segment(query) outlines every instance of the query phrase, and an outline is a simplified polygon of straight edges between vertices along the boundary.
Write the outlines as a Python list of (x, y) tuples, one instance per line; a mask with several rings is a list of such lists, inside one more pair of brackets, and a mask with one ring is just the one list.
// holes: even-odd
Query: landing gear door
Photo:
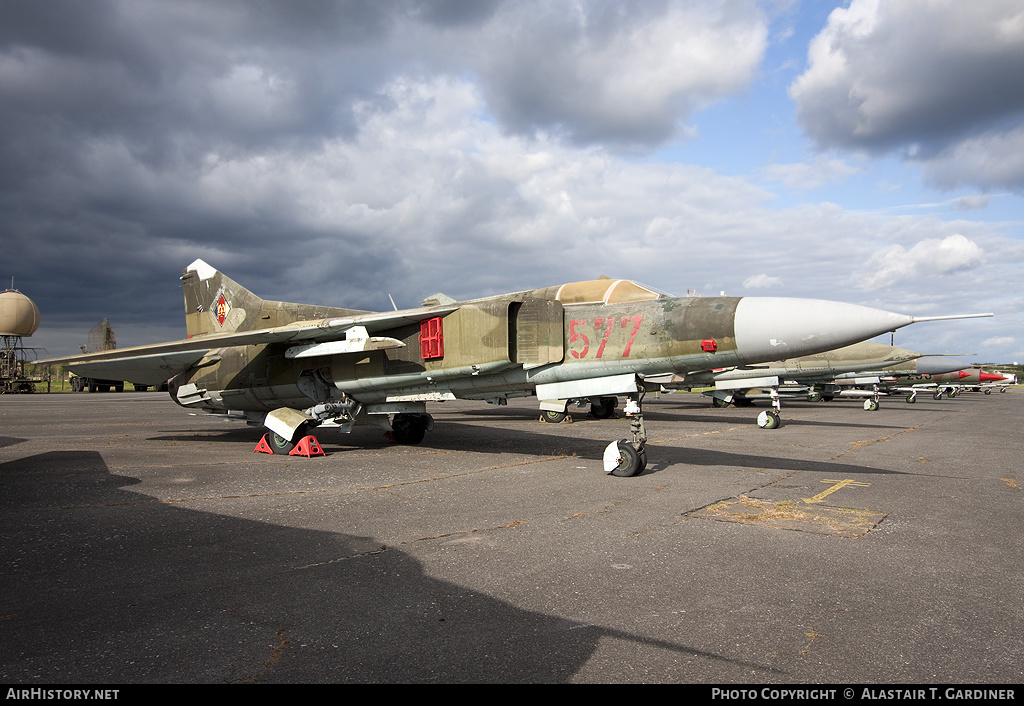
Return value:
[(526, 369), (563, 361), (564, 355), (564, 324), (563, 307), (560, 301), (534, 298), (527, 298), (521, 303), (514, 303), (510, 308), (510, 321), (515, 329), (510, 339), (515, 345), (513, 362), (523, 364)]

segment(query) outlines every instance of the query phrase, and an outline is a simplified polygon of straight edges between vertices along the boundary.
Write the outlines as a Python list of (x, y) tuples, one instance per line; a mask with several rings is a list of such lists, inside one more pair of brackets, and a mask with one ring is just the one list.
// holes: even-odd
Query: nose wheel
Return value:
[(775, 429), (782, 425), (781, 415), (774, 410), (767, 410), (760, 413), (757, 418), (757, 424), (760, 428), (767, 429)]
[(757, 418), (757, 423), (760, 428), (767, 429), (776, 429), (782, 425), (781, 412), (781, 402), (777, 387), (774, 386), (770, 389), (772, 409), (761, 412)]
[(628, 398), (624, 411), (630, 419), (630, 427), (633, 439), (622, 439), (608, 445), (604, 451), (603, 460), (605, 471), (612, 475), (620, 477), (630, 477), (638, 475), (645, 470), (647, 463), (647, 456), (645, 446), (647, 438), (642, 415), (642, 392), (639, 396)]
[(864, 411), (877, 411), (880, 406), (880, 397), (878, 384), (873, 384), (873, 396), (865, 400), (863, 404)]

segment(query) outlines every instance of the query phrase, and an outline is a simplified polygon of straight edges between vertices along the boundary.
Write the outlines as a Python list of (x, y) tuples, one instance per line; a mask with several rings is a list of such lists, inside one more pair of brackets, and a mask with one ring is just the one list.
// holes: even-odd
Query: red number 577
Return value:
[[(613, 317), (601, 317), (595, 318), (593, 327), (600, 341), (597, 347), (595, 358), (603, 358), (608, 340), (616, 327), (617, 320), (621, 329), (632, 328), (622, 352), (621, 357), (628, 357), (635, 338), (640, 328), (643, 318), (642, 313), (633, 316)], [(589, 355), (591, 342), (587, 334), (579, 329), (589, 329), (589, 320), (585, 319), (570, 319), (569, 336), (569, 344), (578, 344), (579, 348), (570, 349), (570, 354), (577, 359), (584, 359)]]

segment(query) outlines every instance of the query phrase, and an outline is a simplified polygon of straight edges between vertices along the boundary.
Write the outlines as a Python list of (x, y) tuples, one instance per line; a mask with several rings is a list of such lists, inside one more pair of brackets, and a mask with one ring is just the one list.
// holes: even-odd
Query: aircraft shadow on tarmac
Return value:
[[(769, 406), (741, 408), (730, 407), (718, 409), (705, 405), (662, 401), (644, 405), (644, 419), (656, 431), (658, 422), (681, 423), (701, 423), (731, 425), (756, 425), (757, 416), (760, 410)], [(794, 419), (786, 416), (786, 410), (821, 408), (819, 403), (807, 403), (803, 405), (786, 405), (783, 409), (783, 420), (785, 425), (854, 428), (887, 429), (900, 429), (900, 425), (871, 423), (867, 421), (870, 413), (850, 405), (850, 417), (839, 420)], [(449, 414), (437, 414), (435, 418), (438, 424), (461, 420), (468, 421), (488, 418), (508, 422), (537, 420), (539, 415), (537, 410), (498, 408), (463, 410)], [(570, 407), (569, 412), (574, 422), (608, 423), (616, 420), (598, 420), (590, 416), (588, 410)], [(621, 410), (617, 410), (617, 421), (625, 420)]]
[(0, 448), (4, 448), (9, 446), (13, 446), (27, 441), (27, 439), (20, 438), (14, 437), (8, 437), (0, 436)]
[(3, 571), (0, 575), (0, 678), (25, 685), (36, 683), (443, 682), (564, 682), (588, 661), (602, 638), (622, 639), (678, 653), (683, 681), (689, 664), (712, 662), (724, 674), (749, 674), (751, 669), (779, 674), (768, 665), (746, 663), (682, 645), (533, 612), (424, 574), (422, 564), (407, 554), (366, 537), (300, 529), (183, 508), (125, 489), (140, 480), (111, 473), (97, 451), (62, 451), (30, 456), (0, 464), (0, 523), (6, 540), (0, 546)]
[[(604, 448), (611, 439), (628, 436), (628, 423), (624, 420), (597, 420), (592, 424), (548, 424), (517, 415), (511, 427), (499, 427), (457, 421), (461, 413), (439, 419), (435, 427), (416, 448), (457, 452), (497, 454), (518, 454), (540, 458), (569, 456), (601, 466)], [(832, 474), (887, 474), (908, 475), (904, 472), (829, 461), (814, 461), (759, 454), (748, 454), (716, 449), (699, 449), (686, 446), (684, 441), (658, 442), (656, 435), (648, 444), (648, 465), (643, 475), (662, 472), (674, 467), (696, 466), (752, 468), (786, 472), (799, 470)], [(316, 436), (327, 455), (343, 462), (345, 454), (365, 451), (384, 454), (383, 463), (390, 449), (403, 448), (386, 439), (379, 427), (365, 426), (348, 435), (324, 429)], [(208, 431), (183, 430), (163, 433), (147, 440), (187, 443), (239, 444), (242, 453), (249, 453), (259, 439), (253, 429), (241, 427)], [(875, 430), (895, 430), (903, 427), (888, 425), (858, 425)], [(777, 432), (756, 429), (757, 433), (772, 434)]]

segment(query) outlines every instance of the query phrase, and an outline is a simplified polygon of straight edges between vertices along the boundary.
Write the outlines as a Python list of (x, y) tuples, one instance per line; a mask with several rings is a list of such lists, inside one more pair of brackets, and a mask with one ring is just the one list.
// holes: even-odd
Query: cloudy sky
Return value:
[(466, 299), (606, 275), (634, 279), (674, 294), (824, 297), (918, 315), (995, 312), (996, 318), (916, 325), (896, 333), (896, 344), (927, 352), (978, 353), (978, 361), (1024, 361), (1024, 8), (1018, 0), (813, 0), (336, 0), (90, 0), (3, 0), (0, 17), (0, 276), (38, 303), (43, 323), (28, 343), (56, 356), (76, 352), (93, 323), (110, 318), (120, 347), (180, 338), (185, 330), (178, 275), (193, 259), (202, 258), (265, 298), (379, 310), (415, 306), (435, 291)]

